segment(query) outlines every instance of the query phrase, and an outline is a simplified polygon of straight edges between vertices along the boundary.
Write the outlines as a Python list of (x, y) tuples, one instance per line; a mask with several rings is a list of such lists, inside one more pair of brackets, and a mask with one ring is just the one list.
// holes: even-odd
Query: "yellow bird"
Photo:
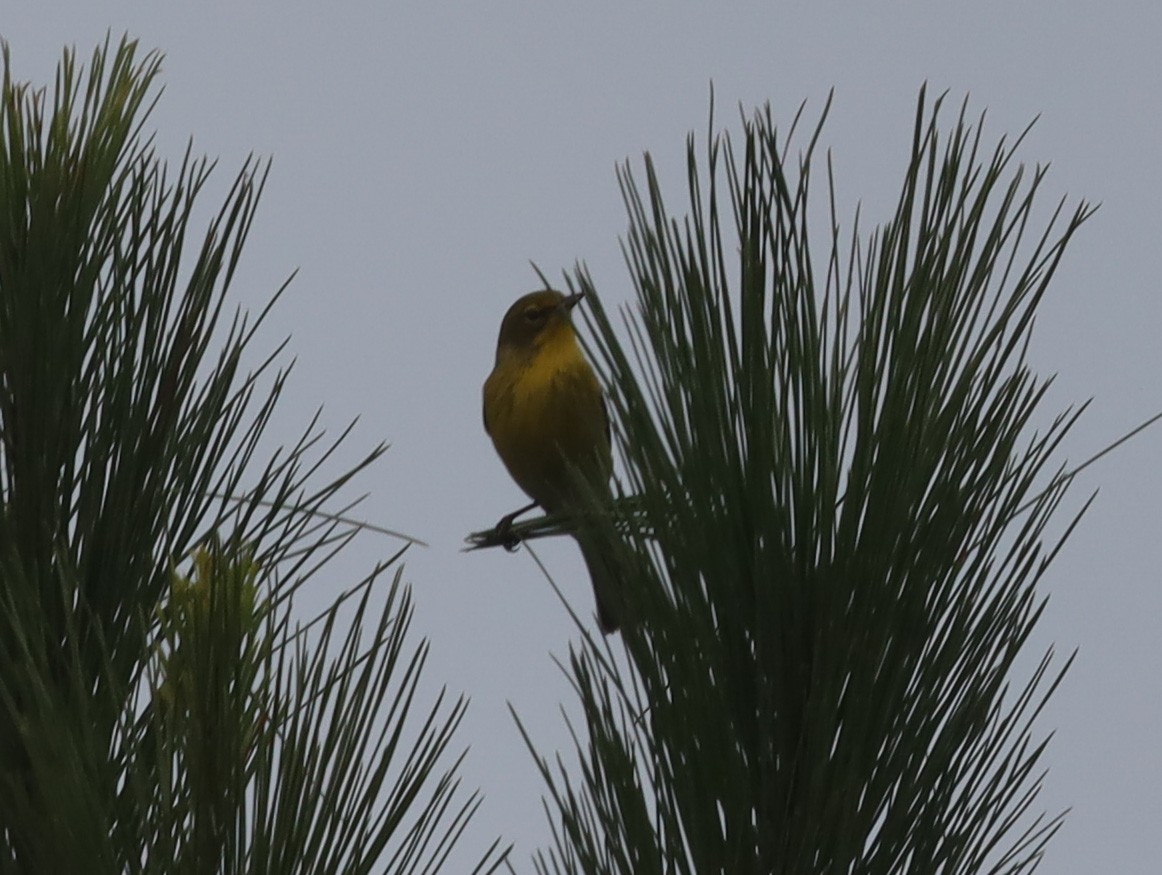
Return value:
[[(612, 468), (608, 417), (601, 388), (577, 341), (570, 313), (583, 294), (566, 295), (548, 289), (524, 295), (507, 310), (500, 328), (494, 368), (483, 386), (484, 425), (509, 473), (534, 503), (502, 520), (500, 527), (510, 524), (514, 516), (539, 504), (548, 513), (570, 512), (580, 504), (574, 468), (599, 495), (611, 496), (609, 482)], [(620, 627), (618, 575), (600, 549), (581, 531), (576, 536), (592, 580), (600, 628), (607, 635)]]

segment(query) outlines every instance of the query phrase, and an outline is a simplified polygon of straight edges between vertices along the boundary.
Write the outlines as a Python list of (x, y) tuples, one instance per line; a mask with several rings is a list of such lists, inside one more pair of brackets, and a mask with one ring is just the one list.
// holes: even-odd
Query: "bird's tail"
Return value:
[(592, 582), (596, 603), (598, 623), (602, 632), (607, 635), (616, 631), (622, 626), (624, 618), (623, 600), (621, 594), (621, 576), (608, 552), (602, 549), (602, 545), (589, 538), (579, 537), (578, 542)]

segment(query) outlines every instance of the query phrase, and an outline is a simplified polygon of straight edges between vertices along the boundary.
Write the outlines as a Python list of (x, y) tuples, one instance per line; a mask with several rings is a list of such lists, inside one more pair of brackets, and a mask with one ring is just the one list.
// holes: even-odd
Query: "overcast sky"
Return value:
[[(106, 31), (127, 32), (165, 53), (164, 95), (153, 119), (163, 152), (176, 159), (191, 135), (197, 151), (222, 159), (216, 199), (250, 151), (275, 158), (235, 299), (259, 307), (293, 269), (300, 271), (264, 336), (270, 345), (288, 333), (298, 366), (286, 397), (285, 422), (302, 425), (319, 404), (334, 432), (361, 416), (349, 456), (383, 439), (393, 447), (365, 485), (372, 493), (360, 515), (431, 543), (407, 556), (406, 575), (417, 591), (416, 634), (430, 637), (429, 689), (445, 683), (473, 699), (459, 742), (473, 746), (463, 774), (488, 797), (465, 848), (482, 847), (497, 832), (516, 843), (517, 870), (548, 837), (539, 779), (506, 710), (511, 701), (547, 752), (568, 743), (558, 708), (572, 696), (550, 655), (564, 655), (574, 628), (527, 554), (460, 552), (465, 532), (488, 527), (522, 501), (480, 427), (480, 385), (491, 366), (499, 317), (516, 296), (535, 287), (530, 258), (554, 276), (581, 258), (609, 305), (628, 300), (628, 278), (617, 245), (626, 224), (614, 175), (615, 163), (649, 150), (664, 169), (671, 207), (680, 205), (685, 135), (705, 129), (711, 81), (723, 124), (735, 125), (734, 107), (771, 102), (776, 117), (787, 122), (804, 99), (814, 116), (833, 87), (836, 98), (822, 143), (832, 150), (844, 206), (862, 200), (866, 226), (887, 217), (903, 171), (920, 85), (988, 112), (986, 142), (1040, 120), (1019, 154), (1027, 163), (1052, 162), (1044, 204), (1066, 194), (1103, 204), (1074, 242), (1040, 313), (1032, 359), (1043, 374), (1058, 373), (1050, 405), (1096, 399), (1065, 448), (1076, 461), (1162, 407), (1159, 288), (1162, 4), (1147, 2), (899, 3), (823, 3), (172, 3), (80, 3), (4, 3), (0, 26), (20, 78), (49, 82), (63, 45), (74, 44), (87, 56)], [(1162, 626), (1160, 429), (1139, 438), (1078, 480), (1070, 508), (1100, 486), (1097, 502), (1045, 581), (1051, 602), (1033, 646), (1081, 653), (1040, 727), (1055, 730), (1043, 807), (1074, 809), (1041, 870), (1052, 873), (1156, 873), (1162, 854)], [(574, 546), (565, 540), (538, 548), (563, 587), (589, 612), (590, 589)], [(363, 569), (397, 545), (364, 538), (354, 566)]]

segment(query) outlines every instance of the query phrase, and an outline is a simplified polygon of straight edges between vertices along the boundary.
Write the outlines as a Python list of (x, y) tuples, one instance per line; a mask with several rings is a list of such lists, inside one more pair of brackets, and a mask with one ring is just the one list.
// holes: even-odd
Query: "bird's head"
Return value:
[(501, 325), (497, 349), (498, 360), (505, 354), (519, 354), (528, 355), (551, 343), (565, 341), (573, 341), (575, 337), (570, 315), (572, 308), (583, 298), (583, 292), (567, 296), (555, 290), (546, 289), (527, 294), (518, 299), (506, 312)]

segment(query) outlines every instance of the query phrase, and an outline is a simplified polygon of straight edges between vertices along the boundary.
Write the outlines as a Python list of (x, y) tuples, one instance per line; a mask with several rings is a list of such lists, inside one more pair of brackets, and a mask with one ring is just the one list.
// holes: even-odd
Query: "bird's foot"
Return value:
[(516, 511), (505, 516), (496, 524), (495, 531), (504, 548), (509, 552), (515, 552), (522, 540), (511, 532), (514, 520), (524, 511)]
[(497, 524), (494, 529), (498, 538), (507, 551), (514, 552), (521, 542), (521, 538), (515, 535), (511, 531), (514, 520), (519, 516), (536, 507), (538, 503), (535, 501), (518, 509), (502, 518)]

